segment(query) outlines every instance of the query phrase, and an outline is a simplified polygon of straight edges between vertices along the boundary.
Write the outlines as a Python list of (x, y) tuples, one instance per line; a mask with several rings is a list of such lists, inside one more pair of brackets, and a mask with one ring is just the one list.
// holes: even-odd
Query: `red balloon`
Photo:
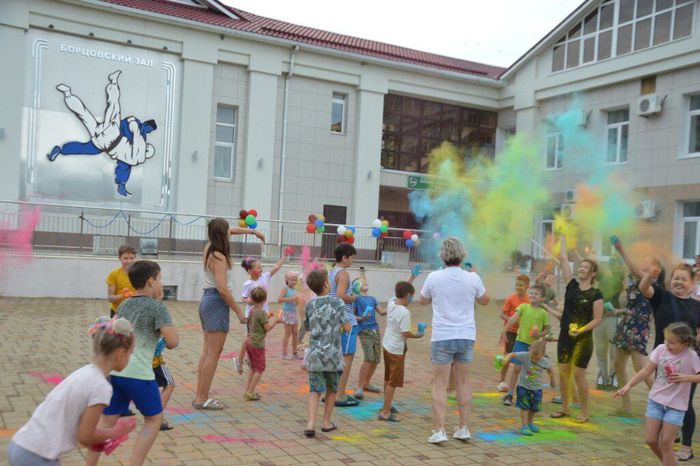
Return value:
[(388, 237), (388, 232), (383, 232), (385, 233), (381, 233), (381, 237), (384, 238)]
[(313, 214), (310, 214), (308, 217), (309, 224), (310, 223), (315, 223), (316, 219), (317, 221), (317, 216)]
[(314, 233), (316, 230), (316, 225), (312, 223), (308, 224), (307, 223), (306, 229), (307, 233)]
[(355, 237), (353, 236), (349, 237), (346, 237), (345, 240), (348, 243), (352, 245), (355, 241)]
[(248, 213), (246, 210), (241, 210), (240, 209), (239, 214), (240, 219), (244, 220), (247, 217)]
[(414, 233), (410, 230), (405, 230), (403, 233), (403, 238), (407, 240), (408, 239), (410, 239), (413, 234)]
[(254, 209), (250, 209), (248, 212), (249, 215), (254, 215), (252, 216), (257, 217), (258, 214), (256, 210)]

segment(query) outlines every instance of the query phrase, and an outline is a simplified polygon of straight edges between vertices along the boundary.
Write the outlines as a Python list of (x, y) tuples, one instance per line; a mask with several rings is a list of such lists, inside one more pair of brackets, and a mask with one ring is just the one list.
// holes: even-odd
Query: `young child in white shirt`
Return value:
[(111, 319), (102, 316), (90, 330), (93, 341), (94, 361), (72, 373), (49, 393), (46, 398), (36, 409), (31, 418), (13, 437), (8, 447), (8, 458), (11, 466), (47, 465), (60, 465), (60, 456), (78, 447), (78, 444), (93, 445), (128, 434), (137, 423), (125, 421), (106, 429), (98, 428), (98, 422), (103, 411), (110, 403), (113, 388), (107, 379), (108, 374), (113, 370), (120, 371), (126, 367), (134, 347), (134, 337), (132, 325), (125, 318)]

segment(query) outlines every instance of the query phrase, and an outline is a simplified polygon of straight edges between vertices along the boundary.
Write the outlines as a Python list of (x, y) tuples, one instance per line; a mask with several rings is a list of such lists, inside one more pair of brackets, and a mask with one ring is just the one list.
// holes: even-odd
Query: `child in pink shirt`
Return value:
[(691, 383), (700, 382), (700, 358), (695, 350), (695, 334), (685, 322), (675, 322), (666, 327), (664, 331), (664, 344), (659, 345), (650, 355), (650, 362), (616, 393), (614, 397), (619, 398), (628, 393), (631, 388), (648, 377), (656, 370), (657, 377), (650, 391), (646, 413), (646, 442), (664, 466), (676, 465), (676, 457), (673, 450), (673, 443), (679, 428), (683, 425), (683, 421), (688, 405)]

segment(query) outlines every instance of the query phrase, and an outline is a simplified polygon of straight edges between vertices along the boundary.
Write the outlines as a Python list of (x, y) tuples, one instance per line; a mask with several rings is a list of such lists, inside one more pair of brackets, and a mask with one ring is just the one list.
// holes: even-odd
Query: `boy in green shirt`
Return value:
[[(518, 323), (518, 331), (515, 344), (513, 348), (513, 352), (528, 352), (531, 344), (543, 337), (547, 334), (550, 328), (549, 316), (546, 310), (542, 307), (542, 303), (546, 295), (546, 290), (541, 284), (533, 284), (528, 291), (529, 304), (522, 304), (517, 307), (515, 314), (511, 317), (506, 325), (507, 328), (512, 326)], [(503, 404), (507, 406), (512, 405), (514, 391), (521, 368), (518, 360), (513, 360), (508, 379), (508, 392), (503, 399)]]

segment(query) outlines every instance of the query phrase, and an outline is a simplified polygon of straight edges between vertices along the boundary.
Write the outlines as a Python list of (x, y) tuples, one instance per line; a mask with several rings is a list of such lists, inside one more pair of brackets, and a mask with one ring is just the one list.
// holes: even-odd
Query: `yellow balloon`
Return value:
[(244, 228), (248, 227), (247, 226), (247, 225), (246, 221), (241, 219), (240, 221), (239, 219), (239, 227)]

